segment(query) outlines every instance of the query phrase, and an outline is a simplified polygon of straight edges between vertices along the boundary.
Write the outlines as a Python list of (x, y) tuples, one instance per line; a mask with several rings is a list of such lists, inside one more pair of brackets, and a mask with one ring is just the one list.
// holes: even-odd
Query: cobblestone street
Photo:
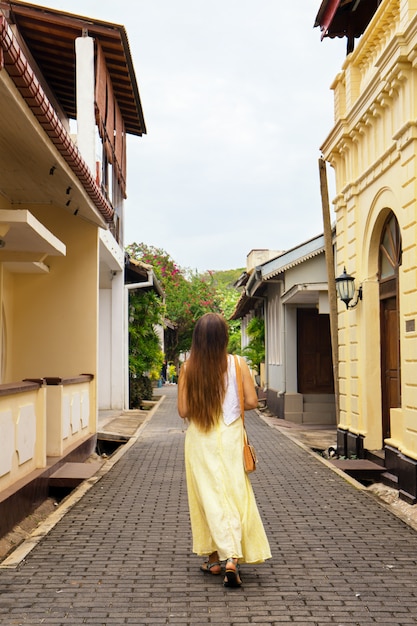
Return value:
[(253, 412), (246, 413), (248, 430), (260, 458), (259, 469), (251, 478), (274, 557), (263, 565), (242, 567), (243, 588), (234, 590), (223, 588), (222, 577), (204, 575), (199, 571), (200, 559), (192, 554), (183, 459), (184, 427), (176, 412), (176, 386), (161, 389), (166, 396), (150, 419), (145, 423), (136, 441), (110, 470), (85, 493), (18, 566), (0, 569), (0, 623), (6, 626), (24, 625), (141, 625), (176, 624), (182, 626), (208, 624), (241, 626), (249, 624), (277, 625), (288, 624), (321, 626), (327, 624), (368, 626), (374, 624), (390, 626), (417, 624), (417, 533), (364, 491), (356, 487)]

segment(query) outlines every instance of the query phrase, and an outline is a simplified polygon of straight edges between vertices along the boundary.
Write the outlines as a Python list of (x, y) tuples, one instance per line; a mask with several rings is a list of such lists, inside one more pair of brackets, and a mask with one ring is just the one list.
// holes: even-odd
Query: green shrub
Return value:
[(139, 409), (143, 400), (152, 400), (153, 396), (153, 388), (151, 378), (144, 376), (137, 378), (130, 378), (129, 383), (129, 409)]

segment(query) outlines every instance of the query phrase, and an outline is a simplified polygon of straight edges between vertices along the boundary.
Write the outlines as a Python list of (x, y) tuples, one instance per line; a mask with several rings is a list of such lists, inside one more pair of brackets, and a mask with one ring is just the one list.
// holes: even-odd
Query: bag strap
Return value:
[(234, 355), (236, 374), (237, 383), (239, 399), (240, 402), (241, 416), (244, 425), (244, 418), (245, 414), (244, 407), (244, 398), (243, 387), (242, 374), (239, 361), (237, 355)]

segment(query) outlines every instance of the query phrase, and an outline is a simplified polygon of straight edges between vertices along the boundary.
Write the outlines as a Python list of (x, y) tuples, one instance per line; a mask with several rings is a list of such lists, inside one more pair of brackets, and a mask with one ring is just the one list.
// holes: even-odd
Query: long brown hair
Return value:
[(193, 333), (190, 357), (184, 370), (185, 378), (185, 387), (189, 417), (202, 430), (206, 432), (212, 428), (221, 415), (223, 401), (225, 396), (227, 363), (228, 328), (225, 320), (221, 315), (213, 313), (207, 313), (198, 320)]

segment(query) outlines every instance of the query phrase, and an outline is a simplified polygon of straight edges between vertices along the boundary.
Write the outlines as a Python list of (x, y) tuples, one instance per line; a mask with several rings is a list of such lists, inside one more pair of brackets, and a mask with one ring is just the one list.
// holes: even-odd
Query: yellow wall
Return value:
[[(11, 179), (6, 181), (0, 195), (0, 210), (27, 210), (47, 229), (65, 245), (66, 251), (64, 256), (47, 256), (41, 261), (50, 271), (39, 273), (41, 263), (35, 268), (30, 262), (42, 249), (55, 241), (32, 221), (17, 226), (8, 224), (9, 217), (2, 216), (6, 244), (0, 261), (0, 383), (7, 385), (28, 378), (41, 379), (47, 377), (70, 379), (86, 373), (94, 375), (77, 381), (66, 381), (63, 386), (43, 385), (36, 391), (25, 392), (31, 385), (3, 387), (0, 402), (1, 461), (0, 466), (0, 489), (14, 489), (18, 480), (27, 480), (47, 465), (47, 456), (60, 457), (89, 440), (93, 443), (97, 427), (97, 413), (99, 254), (99, 225), (105, 225), (82, 183), (30, 111), (6, 72), (2, 72), (0, 84), (9, 115), (15, 109), (12, 126), (25, 149), (12, 151), (16, 157), (10, 167)], [(66, 208), (71, 200), (79, 215)], [(54, 249), (60, 254), (65, 250), (58, 245)], [(7, 239), (9, 226), (11, 247)], [(52, 174), (46, 178), (41, 172)]]
[(46, 387), (40, 387), (39, 389), (0, 397), (0, 423), (2, 435), (2, 449), (0, 461), (0, 490), (6, 489), (18, 480), (22, 479), (37, 469), (45, 467), (46, 463)]
[(401, 230), (403, 255), (399, 278), (399, 293), (402, 399), (402, 407), (391, 411), (391, 439), (387, 442), (417, 460), (417, 331), (406, 332), (406, 320), (414, 320), (417, 329), (417, 111), (417, 3), (404, 0), (383, 0), (373, 21), (352, 53), (347, 58), (333, 85), (335, 96), (335, 125), (322, 147), (324, 157), (334, 166), (336, 177), (336, 275), (341, 274), (344, 266), (363, 286), (363, 300), (356, 309), (347, 311), (343, 303), (339, 304), (339, 321), (340, 427), (365, 436), (365, 448), (372, 449), (382, 448), (381, 386), (378, 263), (380, 237), (385, 220), (390, 210), (395, 214)]
[(13, 351), (7, 353), (12, 362), (9, 372), (9, 380), (18, 380), (29, 377), (41, 377), (50, 376), (67, 377), (87, 373), (96, 375), (97, 367), (98, 303), (98, 228), (64, 211), (54, 211), (54, 207), (28, 207), (34, 215), (66, 245), (67, 253), (65, 257), (48, 257), (46, 261), (51, 270), (47, 275), (17, 274), (13, 276), (13, 298), (11, 338)]

